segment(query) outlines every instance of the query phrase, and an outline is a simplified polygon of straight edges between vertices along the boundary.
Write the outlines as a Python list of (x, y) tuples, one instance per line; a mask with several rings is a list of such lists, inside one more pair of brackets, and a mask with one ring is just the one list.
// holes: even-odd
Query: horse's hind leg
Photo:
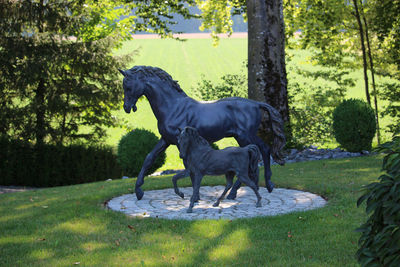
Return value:
[(225, 188), (222, 194), (213, 205), (215, 207), (219, 206), (220, 202), (222, 201), (226, 194), (228, 190), (232, 187), (234, 174), (233, 172), (230, 172), (226, 173), (226, 179), (227, 183)]
[(176, 194), (180, 196), (182, 198), (184, 198), (184, 193), (182, 193), (179, 189), (177, 185), (177, 181), (188, 176), (189, 176), (190, 173), (189, 170), (186, 169), (178, 173), (173, 176), (172, 181), (174, 186), (174, 190)]
[(237, 179), (233, 186), (230, 192), (227, 197), (227, 199), (233, 200), (234, 199), (237, 197), (237, 192), (238, 190), (241, 186), (241, 182), (238, 180)]
[(266, 188), (270, 194), (272, 192), (274, 187), (274, 183), (272, 183), (271, 178), (272, 174), (270, 164), (270, 149), (258, 136), (254, 136), (251, 138), (253, 142), (252, 143), (257, 145), (262, 155), (264, 164), (264, 172)]
[(248, 186), (253, 190), (257, 197), (256, 207), (261, 207), (261, 200), (262, 198), (257, 189), (257, 187), (255, 183), (249, 179), (249, 177), (245, 175), (239, 175), (238, 173), (238, 180), (239, 180), (244, 183)]

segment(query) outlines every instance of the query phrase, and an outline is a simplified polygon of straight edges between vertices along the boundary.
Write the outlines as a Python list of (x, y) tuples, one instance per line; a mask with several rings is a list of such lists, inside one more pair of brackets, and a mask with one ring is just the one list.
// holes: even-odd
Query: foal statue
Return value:
[[(135, 189), (136, 197), (140, 200), (145, 192), (140, 188), (144, 182), (144, 176), (159, 154), (172, 144), (177, 146), (177, 139), (180, 133), (179, 129), (188, 126), (195, 127), (201, 136), (211, 143), (226, 137), (234, 137), (241, 147), (254, 143), (259, 149), (263, 159), (265, 171), (265, 182), (267, 190), (271, 193), (275, 185), (271, 182), (270, 154), (278, 164), (284, 165), (284, 161), (280, 152), (285, 144), (285, 138), (283, 128), (283, 122), (278, 111), (268, 104), (238, 97), (226, 98), (216, 101), (200, 102), (188, 97), (175, 80), (167, 73), (159, 68), (146, 66), (136, 66), (131, 69), (120, 72), (124, 75), (123, 85), (124, 93), (124, 112), (137, 111), (136, 103), (139, 97), (144, 95), (148, 100), (155, 116), (158, 121), (158, 128), (161, 138), (157, 144), (147, 156), (138, 175)], [(271, 138), (272, 144), (271, 149), (257, 134), (260, 129), (266, 131)], [(230, 194), (235, 196), (237, 189), (241, 186), (238, 180), (233, 187)]]
[[(213, 205), (214, 207), (218, 206), (225, 196), (227, 192), (233, 186), (233, 177), (236, 175), (239, 181), (249, 186), (255, 193), (257, 197), (256, 207), (261, 207), (261, 197), (258, 191), (257, 185), (258, 179), (258, 161), (260, 157), (258, 146), (251, 144), (245, 147), (230, 147), (220, 150), (214, 150), (206, 140), (200, 136), (197, 130), (191, 127), (185, 127), (181, 132), (178, 138), (178, 144), (180, 155), (184, 162), (185, 168), (189, 170), (193, 189), (193, 194), (190, 200), (190, 205), (187, 212), (191, 213), (195, 202), (199, 197), (199, 191), (202, 179), (204, 175), (218, 175), (225, 174), (227, 182), (226, 186), (222, 194)], [(174, 186), (176, 194), (183, 196), (177, 187), (175, 182)]]

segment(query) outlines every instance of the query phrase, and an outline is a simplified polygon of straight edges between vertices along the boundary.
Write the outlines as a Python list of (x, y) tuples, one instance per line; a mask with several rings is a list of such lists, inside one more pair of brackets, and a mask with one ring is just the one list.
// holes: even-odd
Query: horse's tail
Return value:
[(260, 157), (261, 159), (261, 154), (258, 147), (256, 145), (252, 144), (251, 144), (247, 146), (249, 155), (249, 176), (258, 186), (259, 171), (258, 164)]
[(261, 122), (262, 126), (261, 133), (261, 137), (264, 137), (268, 143), (270, 143), (272, 149), (271, 154), (275, 162), (281, 165), (285, 164), (284, 156), (280, 153), (285, 145), (286, 141), (284, 130), (284, 123), (280, 114), (277, 110), (268, 104), (264, 103), (260, 103), (260, 108), (268, 113), (268, 117), (262, 115), (262, 120)]

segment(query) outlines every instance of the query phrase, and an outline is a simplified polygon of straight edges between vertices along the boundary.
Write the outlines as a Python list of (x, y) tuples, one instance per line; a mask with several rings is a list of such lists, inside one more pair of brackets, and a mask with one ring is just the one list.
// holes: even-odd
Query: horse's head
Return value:
[(130, 112), (132, 108), (135, 113), (137, 109), (136, 104), (136, 103), (140, 96), (141, 97), (144, 93), (144, 91), (146, 84), (135, 77), (130, 76), (129, 71), (118, 70), (124, 75), (123, 85), (124, 93), (124, 109), (126, 113), (130, 113)]

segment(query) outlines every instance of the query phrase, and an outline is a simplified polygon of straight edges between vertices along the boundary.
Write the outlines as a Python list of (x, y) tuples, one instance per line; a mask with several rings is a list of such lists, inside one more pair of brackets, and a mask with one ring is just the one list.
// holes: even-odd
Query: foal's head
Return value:
[(189, 151), (189, 149), (193, 150), (200, 147), (209, 146), (209, 143), (202, 137), (201, 137), (196, 128), (190, 127), (188, 126), (183, 129), (178, 137), (178, 147), (180, 152), (179, 155), (182, 159), (186, 158)]

